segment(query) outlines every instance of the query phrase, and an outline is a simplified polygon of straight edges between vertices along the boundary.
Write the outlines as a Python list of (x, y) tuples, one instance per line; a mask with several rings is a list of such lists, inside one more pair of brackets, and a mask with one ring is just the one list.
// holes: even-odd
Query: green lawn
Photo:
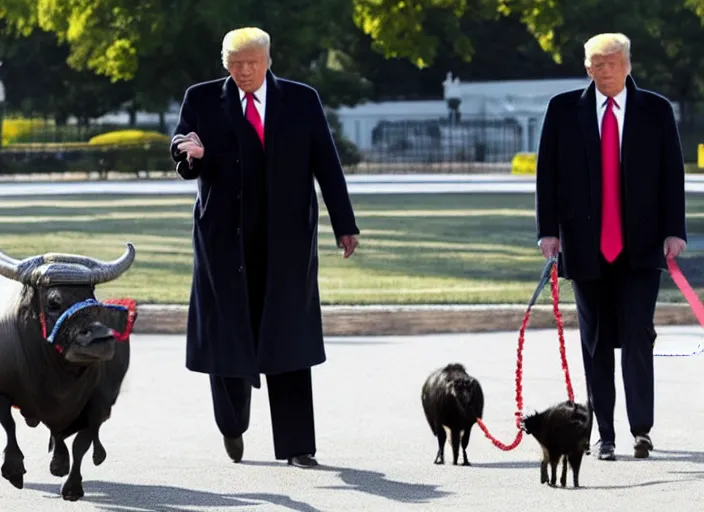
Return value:
[[(415, 303), (479, 303), (528, 302), (544, 264), (535, 244), (533, 196), (529, 194), (487, 194), (419, 195), (354, 195), (353, 200), (362, 234), (360, 248), (351, 259), (345, 260), (334, 246), (326, 210), (322, 207), (320, 242), (321, 263), (320, 282), (323, 302), (328, 304)], [(188, 196), (72, 196), (68, 197), (3, 198), (0, 203), (0, 250), (18, 258), (47, 251), (76, 252), (110, 260), (121, 253), (127, 240), (137, 247), (137, 259), (131, 271), (118, 281), (100, 286), (99, 296), (131, 296), (141, 302), (188, 303), (192, 259), (191, 238), (192, 198)], [(704, 287), (702, 252), (691, 250), (681, 265), (694, 288)], [(704, 232), (704, 196), (692, 195), (688, 199), (690, 237)], [(660, 299), (682, 301), (681, 296), (665, 276)], [(561, 297), (567, 301), (573, 300), (570, 285), (563, 283)], [(540, 300), (547, 303), (550, 294), (546, 291)]]

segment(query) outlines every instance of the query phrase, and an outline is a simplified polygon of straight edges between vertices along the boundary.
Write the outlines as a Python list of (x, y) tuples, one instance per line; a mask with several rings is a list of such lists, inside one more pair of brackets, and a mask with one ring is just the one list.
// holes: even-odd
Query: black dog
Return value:
[(587, 406), (569, 400), (558, 404), (540, 413), (536, 413), (523, 419), (522, 428), (526, 433), (535, 437), (543, 449), (543, 456), (540, 469), (541, 484), (548, 482), (548, 462), (551, 467), (551, 476), (549, 484), (555, 487), (557, 466), (562, 458), (563, 465), (560, 483), (562, 487), (566, 487), (567, 471), (567, 463), (572, 467), (574, 487), (579, 487), (579, 472), (584, 453), (588, 450), (590, 435), (592, 428), (592, 417), (591, 402), (587, 402)]
[(471, 430), (477, 419), (482, 417), (484, 404), (484, 398), (482, 389), (478, 381), (469, 375), (462, 364), (455, 363), (434, 371), (427, 379), (422, 388), (421, 400), (426, 418), (433, 434), (437, 437), (439, 449), (434, 464), (444, 464), (444, 447), (447, 437), (446, 428), (450, 432), (453, 455), (453, 464), (457, 466), (461, 438), (463, 457), (463, 465), (469, 466), (466, 450), (469, 440)]

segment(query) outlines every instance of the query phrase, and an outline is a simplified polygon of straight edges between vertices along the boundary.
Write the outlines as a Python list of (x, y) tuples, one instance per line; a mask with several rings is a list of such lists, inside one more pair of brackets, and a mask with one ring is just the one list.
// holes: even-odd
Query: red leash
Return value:
[(559, 340), (559, 347), (566, 384), (568, 397), (573, 401), (574, 396), (565, 349), (564, 328), (562, 316), (559, 310), (559, 284), (556, 259), (552, 258), (547, 262), (543, 275), (528, 306), (519, 334), (517, 353), (517, 363), (515, 375), (516, 389), (516, 404), (517, 410), (515, 414), (517, 433), (515, 438), (511, 444), (507, 445), (503, 443), (491, 434), (481, 418), (477, 419), (477, 423), (480, 428), (496, 447), (504, 451), (514, 450), (520, 443), (523, 437), (523, 432), (520, 427), (520, 423), (523, 418), (523, 398), (522, 394), (523, 366), (523, 353), (525, 338), (525, 333), (529, 320), (531, 311), (540, 293), (546, 284), (549, 276), (551, 283), (553, 308), (553, 312), (556, 322)]
[[(523, 435), (520, 425), (523, 414), (522, 382), (523, 378), (523, 353), (525, 338), (525, 331), (527, 327), (532, 309), (547, 281), (548, 272), (550, 277), (552, 293), (553, 312), (557, 327), (559, 342), (559, 348), (569, 401), (574, 401), (574, 396), (566, 354), (564, 335), (564, 325), (559, 308), (559, 280), (557, 270), (557, 260), (553, 258), (549, 260), (544, 270), (542, 278), (534, 293), (524, 317), (519, 333), (517, 353), (517, 363), (515, 375), (516, 389), (516, 426), (518, 431), (512, 444), (506, 445), (491, 434), (481, 418), (477, 419), (477, 424), (487, 437), (498, 448), (504, 451), (514, 450), (521, 442)], [(696, 293), (688, 283), (676, 261), (672, 258), (667, 258), (667, 264), (671, 277), (686, 299), (699, 323), (704, 327), (704, 306)], [(695, 352), (684, 354), (656, 354), (660, 355), (681, 355), (685, 356), (696, 355), (704, 351), (704, 346), (700, 343)]]

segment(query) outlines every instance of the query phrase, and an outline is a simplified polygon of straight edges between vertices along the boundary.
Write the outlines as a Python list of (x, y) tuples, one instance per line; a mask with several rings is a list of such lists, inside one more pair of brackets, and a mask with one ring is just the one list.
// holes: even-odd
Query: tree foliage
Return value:
[(89, 71), (78, 71), (68, 66), (66, 62), (69, 52), (68, 46), (58, 43), (54, 34), (40, 30), (34, 30), (28, 37), (7, 37), (0, 21), (0, 58), (2, 64), (0, 77), (6, 86), (7, 101), (13, 111), (53, 118), (60, 124), (72, 115), (84, 123), (118, 108), (132, 97), (132, 85), (127, 83), (113, 84), (107, 77), (96, 75)]
[[(134, 101), (141, 107), (160, 108), (191, 83), (223, 76), (225, 72), (220, 62), (220, 46), (224, 34), (231, 29), (247, 25), (261, 26), (273, 35), (272, 54), (275, 71), (291, 78), (310, 79), (317, 84), (334, 83), (344, 94), (330, 98), (331, 103), (355, 103), (369, 86), (354, 73), (353, 66), (344, 56), (344, 45), (352, 27), (352, 6), (349, 0), (297, 0), (294, 10), (288, 0), (267, 0), (264, 10), (260, 0), (102, 0), (6, 0), (8, 4), (0, 9), (0, 18), (4, 18), (14, 33), (26, 36), (38, 29), (54, 33), (71, 50), (66, 61), (75, 70), (87, 70), (115, 81), (132, 81), (140, 95)], [(336, 58), (331, 60), (331, 52), (336, 53)]]

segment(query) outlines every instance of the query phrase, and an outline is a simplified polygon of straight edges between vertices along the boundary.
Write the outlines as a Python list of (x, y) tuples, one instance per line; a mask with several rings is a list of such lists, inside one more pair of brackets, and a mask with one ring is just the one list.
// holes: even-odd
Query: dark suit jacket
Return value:
[[(318, 180), (336, 237), (359, 233), (342, 169), (318, 93), (310, 86), (278, 78), (268, 72), (265, 129), (265, 147), (263, 158), (252, 152), (252, 144), (257, 142), (253, 129), (244, 116), (236, 87), (230, 77), (194, 85), (185, 92), (176, 133), (196, 132), (205, 146), (204, 158), (195, 161), (192, 170), (184, 162), (177, 168), (184, 179), (198, 179), (198, 194), (193, 211), (194, 265), (187, 333), (187, 366), (190, 370), (230, 377), (249, 378), (255, 386), (260, 386), (259, 373), (272, 374), (307, 368), (325, 361), (318, 280), (318, 204), (313, 181)], [(266, 247), (266, 294), (258, 340), (251, 329), (245, 256), (246, 248), (244, 232), (251, 225), (257, 225), (266, 243), (255, 245)], [(184, 157), (173, 144), (171, 150), (174, 160), (181, 161)], [(265, 213), (251, 205), (266, 203)], [(247, 185), (255, 182), (263, 184), (261, 189)], [(255, 200), (255, 196), (264, 194), (263, 201)]]
[[(537, 162), (536, 193), (537, 237), (560, 237), (562, 251), (560, 257), (561, 276), (571, 279), (591, 279), (600, 277), (601, 185), (602, 178), (600, 137), (597, 122), (595, 87), (593, 82), (585, 89), (558, 94), (549, 101), (542, 130)], [(626, 81), (627, 95), (622, 141), (621, 172), (622, 212), (625, 252), (632, 268), (666, 268), (663, 252), (663, 240), (670, 235), (686, 240), (684, 173), (683, 159), (677, 126), (671, 105), (667, 99), (655, 93), (638, 88), (630, 75)]]

